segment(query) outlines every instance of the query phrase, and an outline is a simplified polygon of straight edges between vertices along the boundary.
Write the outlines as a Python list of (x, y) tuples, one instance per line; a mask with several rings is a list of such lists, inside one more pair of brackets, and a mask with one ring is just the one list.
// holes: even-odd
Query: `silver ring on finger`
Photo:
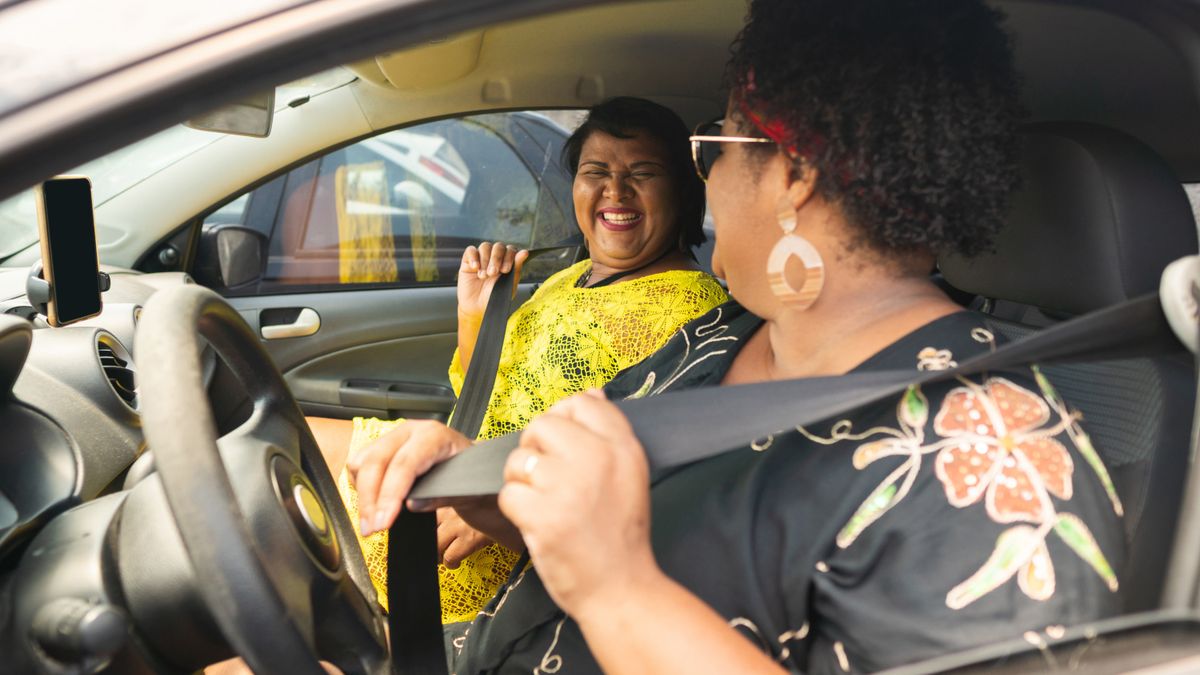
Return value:
[(532, 480), (532, 475), (540, 460), (539, 454), (530, 454), (525, 460), (522, 465), (522, 472), (527, 481)]

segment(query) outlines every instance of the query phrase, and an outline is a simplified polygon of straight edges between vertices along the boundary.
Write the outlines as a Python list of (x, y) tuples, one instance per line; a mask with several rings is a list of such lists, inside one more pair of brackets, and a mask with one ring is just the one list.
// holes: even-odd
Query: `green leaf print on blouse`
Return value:
[(1054, 527), (1055, 533), (1082, 558), (1087, 561), (1106, 583), (1111, 591), (1118, 590), (1118, 582), (1115, 574), (1086, 525), (1075, 514), (1061, 513)]
[(1053, 569), (1044, 542), (1045, 533), (1027, 525), (1017, 525), (1006, 530), (999, 536), (992, 554), (981, 568), (968, 579), (951, 590), (947, 596), (946, 603), (951, 609), (961, 609), (1003, 584), (1020, 571), (1022, 575), (1020, 583), (1023, 591), (1033, 599), (1044, 600), (1052, 596), (1054, 591)]
[(1067, 431), (1078, 450), (1096, 474), (1106, 491), (1117, 515), (1123, 515), (1123, 507), (1110, 476), (1099, 455), (1092, 444), (1089, 437), (1079, 426), (1076, 415), (1070, 414), (1056, 390), (1042, 372), (1038, 366), (1034, 365), (1032, 369), (1040, 389), (1048, 402), (1063, 419), (1071, 418), (1072, 422)]
[[(858, 535), (885, 513), (898, 501), (897, 496), (902, 496), (900, 487), (896, 484), (901, 478), (897, 475), (891, 483), (886, 483), (877, 488), (859, 508), (837, 537), (837, 545), (843, 549), (856, 539)], [(907, 464), (902, 468), (908, 469)]]
[(926, 441), (925, 427), (929, 417), (929, 402), (919, 388), (910, 386), (897, 403), (898, 428), (880, 427), (854, 434), (850, 420), (838, 421), (825, 438), (798, 427), (809, 440), (827, 445), (848, 441), (864, 441), (853, 454), (853, 465), (860, 470), (886, 457), (900, 457), (904, 460), (867, 496), (835, 538), (838, 547), (845, 548), (907, 496), (924, 463), (923, 456), (934, 454), (934, 470), (950, 505), (962, 509), (982, 502), (989, 517), (996, 523), (1015, 524), (1001, 532), (989, 557), (976, 572), (950, 590), (945, 600), (948, 607), (960, 610), (1015, 577), (1021, 591), (1032, 600), (1045, 601), (1055, 593), (1055, 570), (1045, 541), (1052, 531), (1096, 571), (1112, 592), (1118, 587), (1114, 572), (1085, 523), (1074, 514), (1058, 512), (1054, 501), (1069, 502), (1073, 495), (1074, 464), (1068, 450), (1056, 437), (1065, 433), (1072, 440), (1110, 493), (1116, 513), (1122, 510), (1098, 456), (1093, 463), (1087, 452), (1095, 453), (1088, 438), (1041, 373), (1033, 371), (1045, 398), (1003, 377), (989, 377), (981, 384), (959, 377), (960, 385), (944, 397), (932, 423), (933, 436)]
[(928, 418), (928, 401), (918, 387), (910, 386), (903, 396), (899, 410), (899, 418), (901, 423), (912, 429), (923, 429)]

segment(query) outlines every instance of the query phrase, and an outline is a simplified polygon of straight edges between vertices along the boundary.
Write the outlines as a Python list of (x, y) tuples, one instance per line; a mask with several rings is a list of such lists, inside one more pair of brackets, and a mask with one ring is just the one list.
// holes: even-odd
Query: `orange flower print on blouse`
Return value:
[(952, 609), (962, 609), (1015, 577), (1022, 592), (1033, 601), (1044, 601), (1055, 595), (1055, 567), (1045, 540), (1053, 533), (1096, 572), (1112, 592), (1118, 590), (1117, 576), (1084, 521), (1066, 510), (1072, 498), (1075, 463), (1070, 450), (1059, 438), (1067, 438), (1106, 490), (1118, 515), (1123, 511), (1109, 475), (1086, 434), (1047, 379), (1036, 366), (1031, 370), (1042, 396), (1003, 377), (988, 377), (980, 384), (965, 378), (942, 398), (927, 435), (931, 404), (918, 386), (909, 387), (896, 404), (897, 427), (880, 426), (856, 433), (849, 419), (836, 422), (825, 437), (800, 427), (796, 429), (811, 441), (827, 446), (851, 440), (860, 443), (851, 458), (855, 468), (861, 470), (879, 461), (901, 460), (876, 486), (837, 535), (836, 546), (847, 548), (909, 495), (930, 454), (934, 456), (934, 473), (941, 483), (950, 506), (963, 509), (983, 501), (989, 518), (1006, 527), (998, 535), (991, 553), (975, 573), (949, 590), (945, 603)]
[(1047, 492), (1063, 500), (1071, 500), (1073, 463), (1067, 449), (1051, 436), (1063, 431), (1062, 427), (1044, 428), (1050, 419), (1050, 407), (1038, 396), (1006, 379), (996, 377), (982, 386), (958, 387), (947, 395), (934, 422), (934, 430), (939, 436), (956, 439), (960, 443), (941, 449), (936, 458), (936, 475), (944, 485), (949, 503), (960, 508), (975, 504), (984, 494), (988, 515), (1001, 524), (1024, 521), (1040, 523), (1055, 512)]

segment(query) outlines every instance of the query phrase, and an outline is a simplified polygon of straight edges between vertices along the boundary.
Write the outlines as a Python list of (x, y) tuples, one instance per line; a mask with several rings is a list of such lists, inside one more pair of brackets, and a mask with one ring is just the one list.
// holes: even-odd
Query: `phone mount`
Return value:
[[(39, 314), (43, 316), (48, 316), (48, 310), (47, 306), (52, 294), (51, 284), (43, 276), (43, 263), (39, 260), (32, 265), (27, 276), (25, 289), (27, 299), (31, 307)], [(111, 289), (111, 278), (106, 272), (98, 272), (98, 283), (99, 291), (103, 293)]]

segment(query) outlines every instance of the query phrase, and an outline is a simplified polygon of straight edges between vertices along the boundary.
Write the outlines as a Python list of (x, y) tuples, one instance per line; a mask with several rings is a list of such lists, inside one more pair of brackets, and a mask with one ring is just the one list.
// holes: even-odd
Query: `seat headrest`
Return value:
[(1067, 314), (1080, 314), (1157, 290), (1163, 269), (1171, 261), (1197, 251), (1197, 228), (1186, 192), (1169, 167), (1152, 149), (1129, 135), (1091, 123), (1053, 122), (1028, 126), (1023, 132), (1023, 185), (1013, 202), (1009, 221), (996, 238), (994, 251), (967, 260), (959, 256), (943, 256), (938, 265), (947, 281), (958, 289), (989, 298), (1007, 300)]

